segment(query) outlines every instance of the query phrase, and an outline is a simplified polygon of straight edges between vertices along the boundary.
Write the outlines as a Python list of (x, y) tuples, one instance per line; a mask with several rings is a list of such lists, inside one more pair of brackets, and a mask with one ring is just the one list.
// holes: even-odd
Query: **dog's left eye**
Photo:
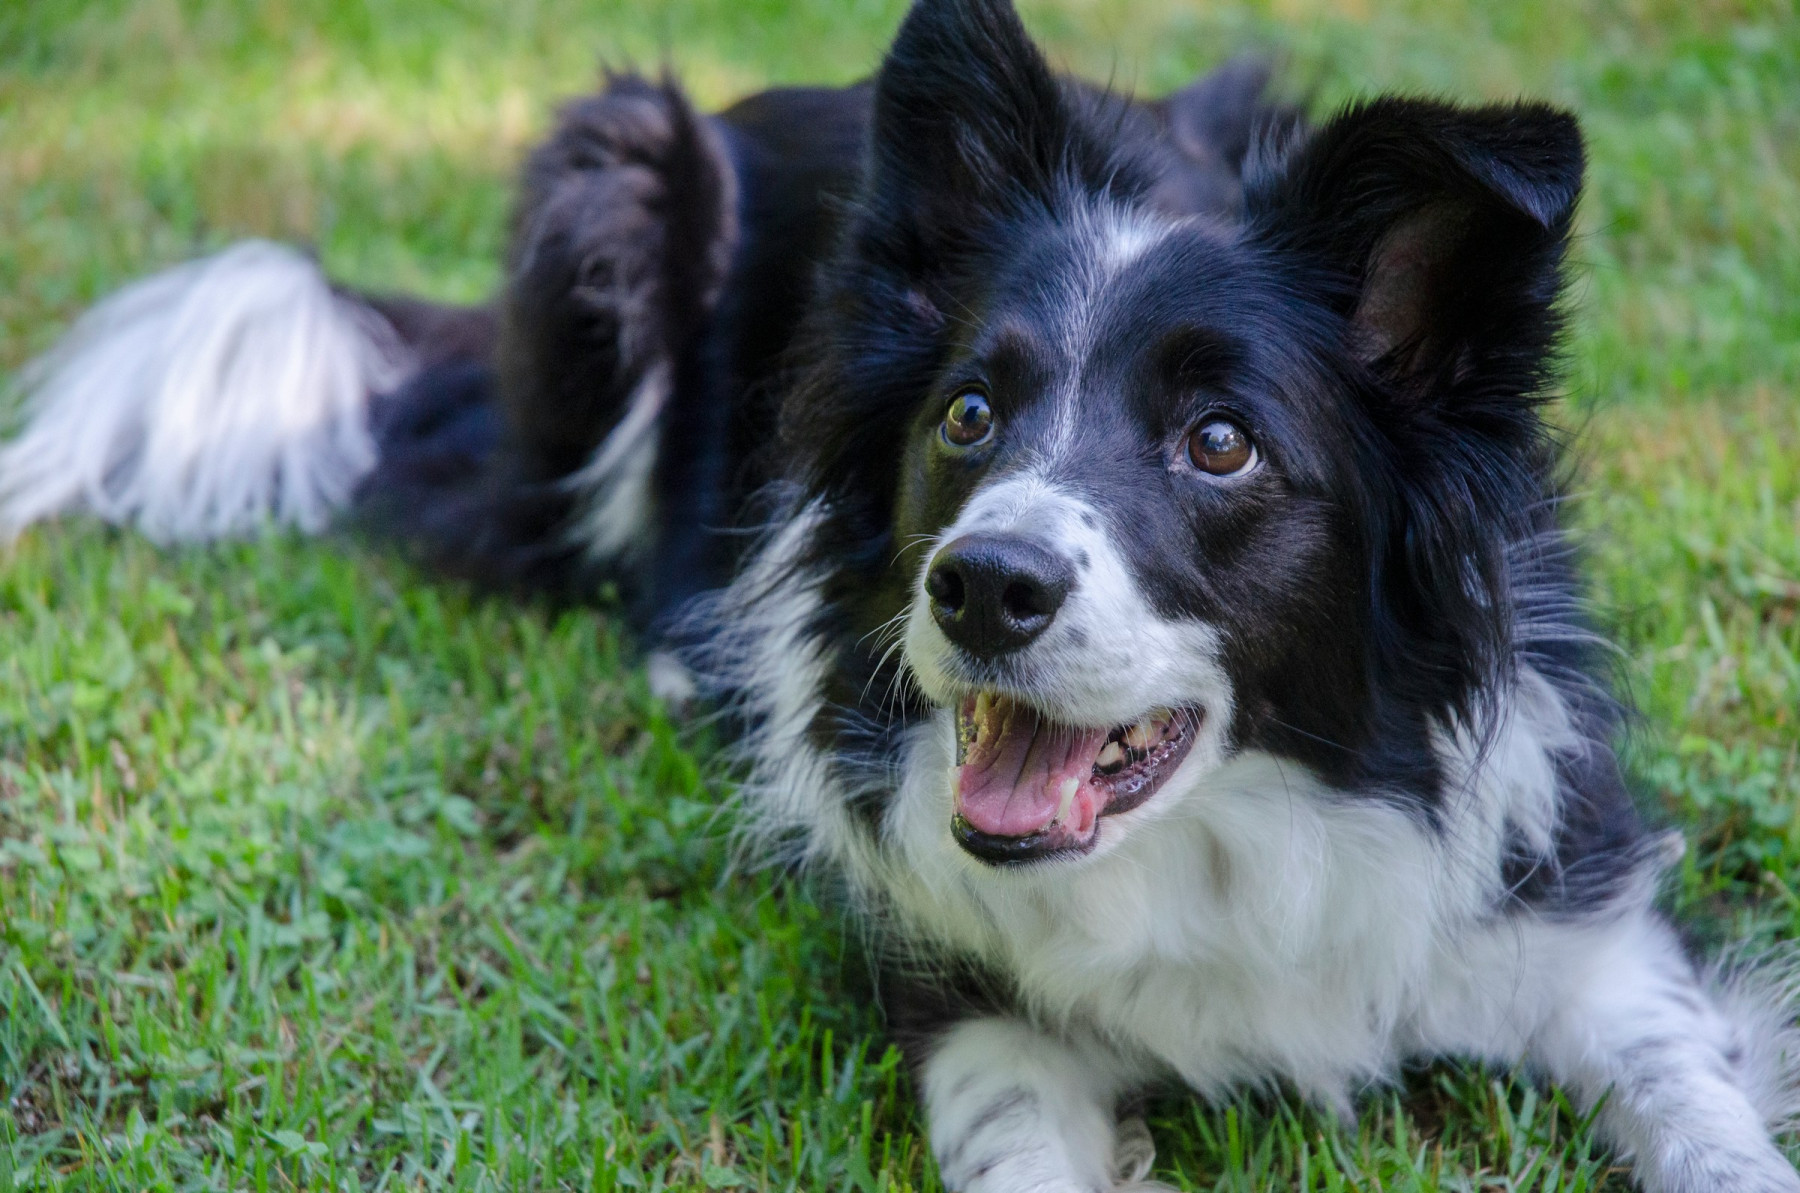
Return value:
[(942, 427), (942, 435), (950, 445), (960, 448), (977, 446), (990, 438), (993, 432), (993, 413), (985, 394), (980, 390), (971, 388), (960, 392), (952, 401), (946, 413)]
[(1188, 435), (1187, 450), (1190, 461), (1197, 469), (1210, 475), (1224, 477), (1240, 475), (1251, 470), (1259, 460), (1257, 450), (1248, 433), (1239, 425), (1229, 420), (1215, 417), (1203, 422)]

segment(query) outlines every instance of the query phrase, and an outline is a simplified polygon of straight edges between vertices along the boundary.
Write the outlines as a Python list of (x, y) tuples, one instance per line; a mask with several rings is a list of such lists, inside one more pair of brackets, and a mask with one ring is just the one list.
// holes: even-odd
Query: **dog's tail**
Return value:
[(333, 289), (313, 261), (292, 248), (250, 240), (129, 285), (81, 317), (62, 342), (19, 375), (27, 419), (19, 436), (0, 450), (0, 533), (9, 539), (37, 520), (81, 510), (166, 541), (213, 539), (279, 523), (317, 532), (348, 502), (378, 455), (368, 421), (370, 396), (399, 385), (415, 367), (414, 355), (392, 324), (370, 305)]
[(80, 319), (62, 343), (19, 375), (25, 420), (0, 453), (0, 543), (56, 514), (86, 512), (165, 541), (199, 541), (284, 526), (317, 533), (353, 504), (360, 520), (444, 570), (503, 587), (557, 588), (630, 571), (656, 527), (661, 431), (677, 365), (692, 352), (723, 285), (736, 237), (735, 176), (718, 134), (673, 85), (618, 75), (599, 94), (571, 103), (524, 168), (503, 289), (492, 306), (460, 308), (356, 294), (334, 285), (308, 255), (270, 242), (251, 241), (126, 286)]

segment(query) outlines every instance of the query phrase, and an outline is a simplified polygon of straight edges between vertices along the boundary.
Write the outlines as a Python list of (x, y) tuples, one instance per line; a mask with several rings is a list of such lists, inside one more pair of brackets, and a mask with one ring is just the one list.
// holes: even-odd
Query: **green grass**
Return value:
[[(791, 885), (731, 871), (707, 751), (656, 708), (609, 618), (483, 601), (342, 540), (169, 551), (89, 525), (35, 531), (0, 566), (0, 1188), (616, 1188), (935, 1189), (906, 1077), (859, 997), (867, 975), (844, 923)], [(1475, 98), (1539, 94), (1579, 110), (1591, 135), (1592, 187), (1583, 213), (1569, 422), (1581, 428), (1582, 503), (1601, 610), (1624, 644), (1620, 669), (1647, 713), (1630, 749), (1646, 802), (1694, 842), (1669, 898), (1707, 937), (1800, 935), (1800, 22), (1791, 3), (1718, 0), (1274, 0), (1241, 6), (1162, 0), (1038, 0), (1026, 14), (1061, 62), (1126, 85), (1161, 89), (1245, 46), (1280, 50), (1295, 86), (1324, 103), (1389, 86)], [(848, 80), (870, 69), (902, 6), (895, 0), (95, 0), (0, 1), (0, 374), (44, 348), (78, 310), (128, 277), (251, 232), (314, 242), (334, 273), (358, 283), (473, 299), (494, 284), (511, 168), (558, 98), (589, 86), (596, 60), (674, 63), (709, 104), (773, 81)], [(1176, 1097), (1152, 1106), (1162, 1179), (1193, 1189), (1573, 1190), (1623, 1186), (1569, 1108), (1506, 1076), (1439, 1066), (1372, 1100), (1358, 1132), (1266, 1098), (1210, 1109)]]

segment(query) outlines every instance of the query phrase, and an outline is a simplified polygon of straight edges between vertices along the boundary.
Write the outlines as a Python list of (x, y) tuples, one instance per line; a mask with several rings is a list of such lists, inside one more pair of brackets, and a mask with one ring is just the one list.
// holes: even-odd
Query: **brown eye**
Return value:
[(960, 392), (952, 401), (945, 416), (942, 428), (943, 438), (953, 447), (964, 448), (976, 446), (990, 438), (993, 430), (993, 414), (985, 394), (975, 388)]
[(1235, 423), (1224, 419), (1214, 418), (1206, 421), (1190, 432), (1187, 442), (1188, 457), (1196, 468), (1210, 475), (1224, 477), (1239, 475), (1248, 471), (1258, 462), (1257, 451), (1247, 432)]

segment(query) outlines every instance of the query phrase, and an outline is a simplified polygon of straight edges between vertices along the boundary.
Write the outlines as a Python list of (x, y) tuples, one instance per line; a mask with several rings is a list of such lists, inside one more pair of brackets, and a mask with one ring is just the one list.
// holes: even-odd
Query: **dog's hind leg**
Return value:
[(673, 86), (624, 75), (562, 109), (551, 135), (531, 155), (523, 169), (498, 312), (497, 344), (487, 360), (448, 362), (384, 404), (380, 426), (382, 465), (363, 487), (368, 522), (419, 549), (433, 566), (499, 588), (549, 590), (573, 597), (589, 595), (602, 579), (629, 580), (656, 537), (651, 485), (664, 431), (663, 414), (683, 355), (693, 349), (724, 280), (735, 236), (734, 175), (712, 128)]
[(657, 528), (652, 482), (666, 429), (664, 414), (690, 354), (698, 351), (725, 280), (737, 238), (736, 176), (716, 130), (673, 85), (624, 76), (612, 79), (602, 93), (565, 106), (550, 138), (534, 152), (524, 171), (509, 258), (497, 365), (511, 484), (558, 487), (568, 504), (566, 523), (557, 530), (586, 564), (613, 577), (647, 547)]
[(608, 579), (634, 589), (660, 534), (652, 479), (663, 451), (665, 415), (686, 356), (696, 350), (726, 274), (735, 237), (734, 175), (713, 128), (672, 85), (627, 76), (612, 78), (602, 93), (567, 104), (549, 138), (532, 153), (522, 173), (491, 362), (436, 371), (386, 405), (381, 433), (383, 465), (363, 489), (369, 522), (420, 549), (432, 566), (499, 588), (548, 590), (579, 599)]

